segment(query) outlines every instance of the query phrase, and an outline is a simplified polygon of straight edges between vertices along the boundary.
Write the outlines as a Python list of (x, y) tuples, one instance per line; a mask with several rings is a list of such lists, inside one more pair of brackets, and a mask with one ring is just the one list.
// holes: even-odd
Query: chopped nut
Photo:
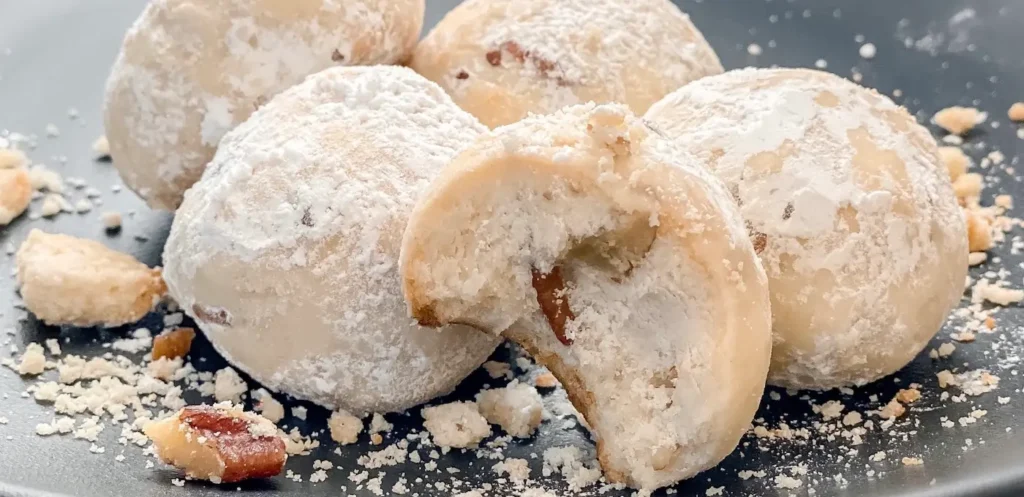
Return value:
[(969, 266), (975, 266), (979, 265), (983, 263), (987, 260), (987, 252), (970, 252), (968, 258), (968, 262)]
[(22, 168), (0, 168), (0, 227), (8, 224), (24, 212), (30, 203), (33, 191), (28, 172)]
[(144, 429), (145, 434), (153, 440), (156, 451), (161, 460), (185, 471), (189, 477), (206, 480), (216, 483), (231, 483), (248, 479), (272, 477), (280, 473), (287, 458), (284, 441), (277, 434), (277, 430), (273, 423), (256, 414), (244, 412), (241, 408), (219, 404), (215, 406), (188, 406), (166, 419), (148, 424)]
[(903, 457), (901, 461), (904, 466), (920, 466), (924, 464), (924, 462), (921, 458), (915, 457)]
[(1013, 209), (1013, 197), (1009, 195), (1003, 194), (1001, 195), (997, 195), (994, 199), (994, 204), (999, 207), (1006, 209)]
[(175, 330), (164, 332), (153, 339), (152, 354), (152, 359), (157, 360), (161, 358), (165, 358), (172, 359), (185, 356), (190, 350), (192, 341), (195, 336), (195, 331), (191, 328), (177, 328)]
[(947, 131), (956, 135), (964, 135), (980, 123), (986, 119), (986, 115), (975, 108), (967, 108), (958, 106), (954, 106), (940, 110), (935, 114), (933, 119), (935, 123)]
[(967, 172), (970, 160), (962, 150), (956, 147), (939, 147), (939, 153), (940, 157), (947, 169), (951, 181), (955, 181), (961, 176)]
[(568, 346), (572, 344), (572, 340), (566, 334), (566, 327), (569, 322), (576, 319), (570, 307), (560, 267), (556, 266), (548, 273), (543, 273), (535, 269), (533, 271), (533, 286), (536, 291), (539, 305), (557, 339), (564, 345)]
[(1024, 102), (1017, 102), (1012, 105), (1008, 111), (1008, 117), (1013, 121), (1021, 122), (1024, 121)]
[(984, 321), (984, 323), (985, 327), (991, 330), (995, 328), (996, 324), (996, 323), (995, 319), (991, 317), (987, 317)]
[(99, 325), (116, 326), (136, 322), (148, 313), (161, 299), (167, 290), (159, 268), (151, 269), (128, 255), (111, 250), (97, 242), (59, 234), (49, 234), (33, 229), (17, 253), (18, 279), (22, 286), (21, 291), (26, 307), (40, 319), (51, 325), (68, 324), (85, 327)]

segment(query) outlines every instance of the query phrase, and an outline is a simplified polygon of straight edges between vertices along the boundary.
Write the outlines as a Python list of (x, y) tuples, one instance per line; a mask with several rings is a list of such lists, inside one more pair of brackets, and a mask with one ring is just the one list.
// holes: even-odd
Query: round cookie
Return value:
[(411, 67), (442, 86), (462, 108), (466, 109), (491, 128), (519, 121), (530, 113), (550, 113), (568, 105), (591, 102), (622, 102), (638, 113), (643, 113), (650, 105), (686, 83), (723, 70), (715, 53), (689, 19), (669, 0), (467, 0), (451, 11), (416, 48)]
[(201, 175), (222, 136), (244, 120), (272, 96), (320, 70), (337, 65), (395, 64), (408, 60), (421, 31), (425, 7), (424, 0), (225, 0), (215, 2), (191, 0), (152, 0), (128, 32), (107, 83), (105, 113), (106, 134), (114, 163), (125, 183), (152, 207), (173, 211), (181, 203), (182, 195)]
[(597, 440), (598, 457), (607, 479), (647, 490), (665, 486), (714, 466), (734, 449), (759, 405), (769, 365), (771, 325), (767, 280), (732, 199), (722, 184), (686, 153), (655, 133), (620, 104), (573, 106), (551, 115), (537, 115), (499, 129), (467, 148), (443, 171), (413, 212), (403, 240), (401, 270), (410, 311), (423, 324), (467, 323), (517, 342), (560, 380), (574, 406), (583, 414)]
[(164, 253), (164, 274), (170, 293), (200, 327), (218, 350), (231, 362), (268, 387), (331, 408), (342, 408), (355, 413), (399, 411), (446, 393), (484, 361), (499, 341), (462, 325), (437, 331), (419, 327), (408, 315), (398, 272), (399, 247), (409, 213), (423, 190), (460, 147), (487, 130), (476, 119), (459, 109), (440, 88), (408, 69), (391, 66), (331, 68), (278, 95), (225, 138), (202, 179), (189, 191), (176, 215)]
[(645, 117), (654, 127), (699, 157), (726, 182), (739, 204), (771, 283), (774, 343), (770, 383), (784, 387), (822, 389), (867, 383), (901, 369), (926, 346), (962, 295), (968, 255), (965, 224), (933, 138), (913, 117), (886, 97), (828, 73), (796, 69), (748, 69), (706, 78), (678, 90), (652, 107)]

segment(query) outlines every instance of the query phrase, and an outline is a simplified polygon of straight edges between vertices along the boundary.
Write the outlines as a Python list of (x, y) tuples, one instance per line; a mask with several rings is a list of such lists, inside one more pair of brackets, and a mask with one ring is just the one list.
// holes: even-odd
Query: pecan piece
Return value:
[(184, 327), (163, 333), (153, 339), (152, 356), (153, 361), (162, 358), (174, 359), (185, 356), (189, 352), (192, 341), (195, 336), (195, 331), (191, 328)]
[(157, 454), (162, 461), (185, 471), (189, 477), (208, 480), (214, 483), (231, 483), (248, 479), (272, 477), (280, 473), (287, 458), (284, 441), (277, 434), (276, 426), (261, 416), (246, 412), (239, 408), (219, 404), (215, 406), (188, 406), (166, 419), (151, 423), (144, 428), (145, 434), (153, 441)]
[(554, 266), (550, 273), (542, 273), (536, 269), (532, 269), (532, 284), (537, 293), (537, 300), (543, 313), (547, 319), (555, 335), (562, 344), (568, 346), (574, 342), (566, 336), (565, 331), (567, 322), (576, 319), (570, 307), (565, 289), (565, 283), (559, 266)]
[(226, 326), (231, 326), (232, 322), (232, 316), (226, 309), (202, 305), (202, 304), (197, 303), (192, 306), (192, 308), (195, 318), (201, 321)]

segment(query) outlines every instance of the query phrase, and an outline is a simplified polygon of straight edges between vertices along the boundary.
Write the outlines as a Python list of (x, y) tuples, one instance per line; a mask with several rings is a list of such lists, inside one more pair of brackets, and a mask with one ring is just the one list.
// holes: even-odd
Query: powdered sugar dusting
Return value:
[(233, 0), (212, 4), (183, 0), (152, 1), (128, 33), (107, 85), (106, 126), (112, 154), (128, 185), (144, 196), (154, 207), (175, 208), (183, 191), (199, 177), (221, 137), (266, 100), (310, 74), (334, 65), (393, 63), (406, 59), (422, 25), (423, 0), (321, 0), (303, 8), (290, 2), (253, 2)]
[[(635, 112), (643, 112), (657, 99), (692, 80), (723, 71), (717, 56), (685, 14), (668, 0), (528, 0), (513, 2), (486, 0), (468, 0), (455, 9), (428, 36), (417, 50), (414, 67), (452, 92), (457, 101), (490, 125), (508, 124), (525, 116), (527, 112), (548, 113), (565, 106), (590, 101), (627, 103)], [(503, 100), (523, 114), (504, 108), (496, 109), (468, 101), (488, 94)]]
[[(403, 409), (449, 390), (488, 356), (496, 341), (465, 327), (439, 333), (418, 329), (407, 316), (397, 273), (398, 246), (407, 217), (422, 190), (459, 149), (485, 130), (479, 122), (456, 107), (440, 88), (403, 67), (332, 68), (281, 94), (226, 137), (201, 182), (189, 191), (174, 223), (165, 253), (167, 281), (179, 303), (194, 316), (220, 351), (270, 388), (357, 413)], [(254, 339), (290, 342), (275, 351), (251, 346)], [(210, 319), (211, 308), (223, 309), (222, 319)]]
[[(402, 262), (407, 297), (416, 316), (428, 314), (435, 320), (473, 323), (518, 342), (561, 380), (600, 441), (599, 457), (609, 480), (648, 489), (658, 488), (706, 469), (726, 455), (749, 423), (761, 393), (768, 363), (770, 331), (766, 283), (740, 217), (725, 187), (710, 172), (619, 104), (586, 104), (527, 119), (495, 130), (463, 153), (442, 174), (415, 210), (403, 241)], [(561, 324), (548, 312), (552, 301), (565, 307)], [(725, 286), (735, 298), (719, 298)], [(709, 385), (728, 385), (709, 394)], [(554, 292), (543, 287), (556, 280)]]
[[(646, 117), (706, 161), (731, 188), (755, 237), (765, 245), (760, 257), (772, 282), (776, 337), (774, 380), (790, 386), (833, 386), (870, 381), (901, 367), (926, 345), (959, 297), (966, 268), (965, 228), (950, 187), (939, 166), (934, 140), (903, 110), (879, 94), (825, 73), (801, 70), (740, 70), (694, 82), (654, 105)], [(800, 309), (817, 309), (813, 317)]]

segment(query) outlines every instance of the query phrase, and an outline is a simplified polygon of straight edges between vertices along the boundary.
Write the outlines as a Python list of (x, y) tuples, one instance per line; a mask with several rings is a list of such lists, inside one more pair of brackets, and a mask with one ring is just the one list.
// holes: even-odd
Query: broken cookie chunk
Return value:
[(137, 322), (158, 304), (167, 290), (159, 268), (149, 268), (129, 255), (114, 251), (97, 242), (60, 234), (50, 234), (34, 229), (21, 246), (17, 254), (18, 279), (21, 285), (21, 294), (27, 308), (41, 320), (50, 325), (68, 324), (85, 327), (98, 325), (115, 326)]

